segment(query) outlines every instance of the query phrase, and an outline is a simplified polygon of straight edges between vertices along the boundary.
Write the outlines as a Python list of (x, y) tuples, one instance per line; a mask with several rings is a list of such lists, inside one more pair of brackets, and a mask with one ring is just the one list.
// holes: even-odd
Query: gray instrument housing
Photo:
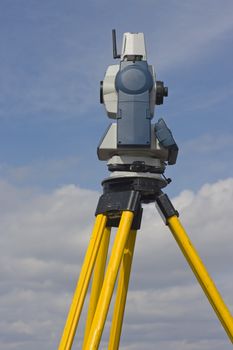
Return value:
[(163, 103), (163, 98), (168, 96), (168, 90), (162, 81), (156, 81), (156, 77), (154, 69), (152, 65), (148, 65), (144, 37), (143, 33), (125, 33), (123, 37), (122, 53), (119, 56), (116, 52), (116, 42), (114, 45), (114, 58), (120, 58), (119, 64), (108, 66), (104, 79), (101, 83), (100, 96), (100, 100), (104, 105), (109, 118), (116, 120), (116, 123), (112, 123), (106, 131), (97, 149), (98, 158), (101, 160), (108, 160), (109, 171), (128, 171), (133, 173), (133, 169), (139, 169), (139, 172), (144, 172), (163, 173), (165, 169), (166, 163), (171, 164), (175, 164), (178, 152), (179, 151), (171, 132), (162, 118), (155, 124), (151, 124), (151, 119), (153, 118), (155, 105), (159, 105)]
[(149, 69), (146, 61), (137, 61), (133, 62), (129, 61), (122, 61), (120, 64), (120, 68), (116, 76), (115, 83), (115, 87), (118, 94), (117, 121), (117, 147), (150, 147), (151, 139), (151, 121), (152, 116), (150, 112), (150, 93), (153, 87), (153, 78)]

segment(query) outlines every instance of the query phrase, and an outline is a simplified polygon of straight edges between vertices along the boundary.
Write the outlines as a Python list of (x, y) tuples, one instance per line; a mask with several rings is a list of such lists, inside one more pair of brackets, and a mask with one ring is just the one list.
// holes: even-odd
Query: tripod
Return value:
[[(96, 220), (74, 295), (58, 350), (67, 350), (71, 349), (77, 327), (93, 270), (94, 271), (83, 345), (82, 350), (98, 350), (118, 274), (119, 273), (115, 304), (113, 315), (108, 350), (117, 350), (119, 346), (130, 274), (137, 231), (140, 227), (142, 215), (142, 203), (148, 203), (155, 202), (161, 215), (171, 231), (180, 248), (208, 299), (230, 339), (233, 344), (233, 319), (228, 309), (186, 233), (178, 218), (179, 214), (174, 208), (167, 195), (163, 193), (161, 189), (164, 185), (159, 179), (143, 177), (125, 176), (127, 177), (110, 178), (103, 181), (103, 194), (99, 200), (96, 211)], [(108, 265), (105, 271), (111, 227), (118, 227)]]

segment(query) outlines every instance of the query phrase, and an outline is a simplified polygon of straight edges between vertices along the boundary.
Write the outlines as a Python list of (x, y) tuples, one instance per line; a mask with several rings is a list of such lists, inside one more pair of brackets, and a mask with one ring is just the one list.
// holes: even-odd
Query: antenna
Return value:
[(114, 29), (112, 29), (112, 35), (113, 51), (113, 58), (116, 59), (121, 57), (121, 55), (117, 53), (117, 49), (116, 36), (116, 30)]

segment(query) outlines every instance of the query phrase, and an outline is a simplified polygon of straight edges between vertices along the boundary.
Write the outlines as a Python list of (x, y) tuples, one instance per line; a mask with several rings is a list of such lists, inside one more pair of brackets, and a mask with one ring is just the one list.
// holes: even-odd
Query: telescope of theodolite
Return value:
[(126, 171), (128, 176), (135, 176), (135, 174), (145, 177), (145, 173), (158, 174), (163, 174), (166, 163), (171, 164), (175, 164), (177, 159), (178, 149), (177, 145), (171, 133), (163, 119), (159, 119), (157, 123), (153, 124), (151, 122), (154, 115), (155, 105), (163, 105), (164, 97), (168, 96), (168, 89), (162, 81), (156, 81), (156, 77), (154, 69), (152, 65), (148, 65), (144, 37), (144, 33), (125, 33), (123, 37), (122, 51), (121, 55), (117, 54), (115, 29), (113, 31), (113, 58), (120, 58), (120, 63), (108, 67), (104, 79), (100, 85), (100, 102), (104, 104), (108, 117), (117, 121), (109, 126), (98, 148), (98, 156), (100, 160), (108, 160), (108, 169), (114, 172), (114, 176), (126, 176)]
[[(142, 204), (151, 202), (155, 202), (162, 217), (170, 229), (175, 239), (230, 339), (233, 343), (233, 318), (179, 220), (179, 215), (166, 194), (161, 191), (170, 181), (164, 175), (166, 164), (176, 164), (178, 148), (170, 130), (163, 119), (159, 119), (155, 124), (151, 123), (154, 113), (154, 107), (163, 103), (164, 97), (168, 96), (168, 89), (162, 81), (156, 81), (155, 73), (153, 67), (147, 63), (145, 44), (143, 33), (124, 33), (121, 55), (117, 54), (115, 29), (113, 32), (113, 57), (120, 59), (120, 63), (108, 67), (100, 89), (100, 100), (105, 106), (108, 116), (117, 121), (110, 125), (100, 143), (97, 152), (100, 160), (106, 160), (111, 175), (102, 182), (103, 192), (99, 199), (96, 210), (96, 219), (89, 245), (87, 250), (58, 350), (70, 350), (72, 346), (90, 281), (93, 274), (91, 291), (84, 335), (79, 341), (83, 342), (82, 350), (98, 350), (100, 344), (111, 301), (116, 283), (117, 287), (108, 346), (108, 350), (118, 350), (119, 347), (136, 236), (137, 232), (140, 228), (143, 210)], [(106, 267), (111, 229), (113, 227), (118, 227)]]

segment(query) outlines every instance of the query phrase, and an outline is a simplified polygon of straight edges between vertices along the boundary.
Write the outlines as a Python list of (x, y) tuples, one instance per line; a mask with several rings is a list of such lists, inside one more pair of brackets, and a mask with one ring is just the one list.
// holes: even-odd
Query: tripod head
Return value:
[(157, 123), (153, 124), (151, 122), (154, 115), (155, 106), (163, 104), (164, 98), (168, 96), (168, 89), (162, 81), (157, 81), (155, 72), (153, 66), (148, 64), (144, 37), (144, 33), (124, 33), (121, 55), (117, 53), (116, 34), (114, 29), (112, 32), (113, 46), (113, 59), (120, 59), (119, 63), (108, 67), (103, 80), (100, 85), (100, 102), (104, 105), (108, 117), (116, 121), (109, 126), (97, 149), (99, 160), (108, 160), (108, 169), (114, 173), (114, 176), (155, 176), (155, 174), (163, 174), (167, 163), (170, 164), (175, 164), (178, 153), (178, 147), (173, 137), (171, 132), (163, 119), (159, 119)]

